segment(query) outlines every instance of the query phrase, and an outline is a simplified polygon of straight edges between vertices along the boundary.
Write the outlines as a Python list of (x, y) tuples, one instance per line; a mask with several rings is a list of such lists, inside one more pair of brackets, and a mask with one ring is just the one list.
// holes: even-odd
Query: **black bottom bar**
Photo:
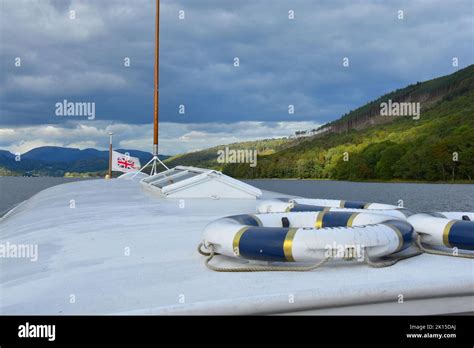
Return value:
[[(265, 316), (213, 317), (195, 316), (191, 317), (177, 316), (162, 317), (150, 316), (0, 316), (0, 347), (5, 348), (16, 345), (24, 345), (91, 344), (130, 344), (134, 346), (155, 343), (171, 345), (181, 344), (196, 345), (241, 345), (284, 344), (290, 347), (305, 344), (313, 346), (320, 344), (331, 345), (374, 345), (426, 345), (473, 346), (472, 316), (432, 316), (428, 317), (386, 316), (379, 317), (373, 316)], [(40, 334), (45, 337), (18, 337)], [(54, 341), (52, 329), (42, 325), (54, 325)]]

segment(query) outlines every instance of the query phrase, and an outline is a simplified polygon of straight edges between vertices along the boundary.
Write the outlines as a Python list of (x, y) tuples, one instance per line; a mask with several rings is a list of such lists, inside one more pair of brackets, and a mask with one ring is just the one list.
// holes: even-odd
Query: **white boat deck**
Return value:
[[(230, 199), (215, 200), (185, 199), (185, 208), (180, 208), (180, 200), (159, 198), (143, 189), (138, 182), (129, 180), (91, 180), (60, 185), (42, 191), (17, 208), (0, 221), (0, 243), (21, 244), (38, 244), (39, 259), (35, 262), (18, 258), (0, 258), (0, 314), (246, 314), (277, 313), (384, 314), (422, 314), (474, 312), (474, 272), (472, 260), (424, 254), (420, 256), (402, 261), (391, 267), (380, 269), (371, 268), (364, 263), (330, 263), (315, 271), (300, 272), (217, 273), (205, 268), (203, 257), (196, 250), (204, 226), (215, 219), (232, 214), (254, 213), (258, 200)], [(262, 198), (286, 197), (282, 194), (265, 192)], [(70, 200), (75, 201), (75, 208), (70, 208)], [(224, 261), (226, 265), (236, 264), (232, 261)], [(403, 303), (398, 302), (403, 295)]]

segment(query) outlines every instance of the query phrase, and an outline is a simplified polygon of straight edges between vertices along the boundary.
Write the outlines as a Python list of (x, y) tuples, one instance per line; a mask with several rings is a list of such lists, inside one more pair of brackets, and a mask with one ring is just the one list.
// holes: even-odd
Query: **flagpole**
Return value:
[(159, 28), (160, 4), (160, 0), (156, 0), (156, 7), (155, 30), (155, 53), (154, 76), (154, 128), (153, 151), (153, 157), (158, 156), (158, 144), (159, 124), (158, 126), (159, 118), (159, 57)]
[(158, 154), (159, 123), (159, 58), (160, 18), (160, 0), (156, 0), (155, 32), (155, 53), (154, 76), (154, 128), (153, 151), (152, 166), (151, 170), (150, 175), (155, 175), (158, 171), (158, 162), (162, 165), (168, 170), (169, 168), (159, 159)]
[(153, 156), (151, 160), (131, 177), (134, 178), (138, 173), (143, 171), (147, 167), (151, 164), (150, 176), (158, 173), (158, 163), (161, 164), (166, 170), (170, 169), (158, 158), (158, 145), (159, 123), (159, 30), (160, 4), (160, 0), (156, 0), (155, 32), (154, 76), (154, 117), (153, 150)]
[(108, 175), (109, 179), (112, 178), (112, 141), (113, 133), (111, 132), (108, 133), (109, 137), (109, 166)]

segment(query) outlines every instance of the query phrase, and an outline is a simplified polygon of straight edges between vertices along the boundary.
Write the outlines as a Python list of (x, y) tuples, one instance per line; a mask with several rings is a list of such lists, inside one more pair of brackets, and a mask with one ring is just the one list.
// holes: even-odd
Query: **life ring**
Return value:
[(392, 215), (395, 218), (407, 221), (414, 227), (415, 231), (421, 238), (421, 243), (438, 247), (456, 248), (464, 250), (474, 250), (474, 212), (440, 212), (416, 213), (408, 209), (398, 207), (393, 205), (355, 201), (298, 198), (294, 199), (282, 198), (263, 201), (257, 208), (258, 212), (262, 213), (310, 211), (321, 211), (342, 212), (346, 211), (359, 212), (370, 212), (376, 214)]
[(298, 212), (263, 214), (248, 214), (225, 217), (217, 220), (206, 226), (203, 235), (203, 247), (208, 248), (211, 244), (214, 251), (219, 254), (251, 260), (286, 262), (301, 262), (318, 261), (328, 257), (334, 258), (353, 259), (363, 257), (365, 252), (369, 258), (379, 258), (399, 252), (409, 247), (412, 242), (413, 227), (407, 222), (389, 215), (377, 214), (366, 212), (317, 211), (315, 212)]
[(376, 210), (404, 210), (394, 205), (375, 203), (371, 203), (359, 201), (334, 200), (322, 199), (304, 199), (302, 198), (294, 199), (281, 198), (277, 199), (266, 200), (257, 206), (257, 212), (262, 213), (288, 212), (309, 211), (318, 211), (332, 208), (335, 209), (353, 209)]
[(441, 213), (421, 213), (410, 216), (407, 220), (414, 228), (421, 238), (422, 243), (437, 247), (456, 248), (466, 250), (474, 250), (474, 213), (464, 212), (443, 212)]

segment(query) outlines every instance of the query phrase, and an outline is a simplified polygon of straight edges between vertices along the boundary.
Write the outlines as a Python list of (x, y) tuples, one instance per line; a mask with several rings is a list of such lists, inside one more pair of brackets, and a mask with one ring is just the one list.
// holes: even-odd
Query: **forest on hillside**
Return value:
[(440, 102), (423, 112), (419, 121), (408, 117), (403, 117), (391, 123), (376, 126), (361, 130), (353, 130), (343, 133), (332, 133), (267, 156), (259, 156), (257, 166), (253, 168), (245, 164), (227, 164), (223, 169), (226, 174), (241, 178), (301, 178), (351, 180), (392, 180), (451, 181), (455, 180), (472, 181), (474, 177), (474, 90), (465, 90), (453, 95), (449, 95)]

